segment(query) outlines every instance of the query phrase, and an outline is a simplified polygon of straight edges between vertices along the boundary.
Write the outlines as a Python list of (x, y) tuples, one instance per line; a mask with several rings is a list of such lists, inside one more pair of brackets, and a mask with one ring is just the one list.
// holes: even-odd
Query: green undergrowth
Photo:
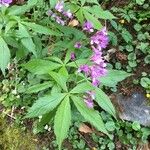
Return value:
[(34, 136), (31, 133), (27, 132), (26, 133), (24, 132), (19, 128), (12, 124), (12, 125), (8, 123), (7, 122), (4, 118), (0, 116), (0, 150), (35, 150), (36, 148), (36, 144), (34, 140)]

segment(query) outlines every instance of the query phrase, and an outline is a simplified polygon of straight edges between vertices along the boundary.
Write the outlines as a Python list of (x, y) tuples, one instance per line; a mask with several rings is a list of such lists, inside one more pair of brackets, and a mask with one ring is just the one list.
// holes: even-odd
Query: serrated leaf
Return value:
[(76, 12), (76, 16), (78, 20), (79, 20), (81, 24), (84, 22), (84, 17), (82, 8), (81, 8)]
[(40, 91), (44, 90), (50, 87), (52, 87), (52, 82), (48, 81), (49, 82), (46, 82), (39, 84), (34, 85), (28, 88), (25, 93), (31, 94), (32, 93), (36, 93)]
[(40, 25), (35, 23), (27, 22), (22, 22), (22, 24), (23, 24), (30, 28), (34, 31), (38, 33), (44, 34), (47, 35), (61, 36), (61, 33), (59, 31), (55, 31), (45, 26)]
[(91, 109), (87, 107), (82, 99), (76, 96), (71, 96), (72, 99), (74, 103), (78, 110), (85, 119), (86, 120), (90, 123), (95, 127), (97, 128), (97, 130), (102, 132), (109, 136), (109, 135), (106, 129), (102, 119), (99, 113), (93, 109)]
[(87, 63), (87, 59), (80, 59), (78, 60), (74, 61), (76, 62), (71, 62), (66, 65), (69, 67), (73, 67), (78, 68), (79, 66)]
[(86, 82), (82, 83), (79, 84), (70, 91), (70, 93), (83, 93), (94, 89), (92, 85), (90, 83)]
[(59, 150), (61, 150), (61, 146), (63, 141), (67, 136), (69, 128), (71, 124), (71, 110), (69, 98), (67, 95), (60, 105), (57, 110), (54, 121), (54, 130), (56, 137), (57, 142), (59, 147)]
[(32, 52), (37, 58), (37, 53), (35, 48), (35, 44), (34, 44), (32, 39), (26, 28), (26, 27), (21, 24), (19, 24), (19, 33), (22, 38), (21, 41), (22, 45), (30, 52)]
[(5, 76), (5, 70), (7, 67), (10, 60), (10, 51), (6, 43), (2, 37), (0, 37), (0, 68)]
[(114, 17), (114, 15), (108, 11), (101, 11), (100, 15), (99, 13), (99, 18), (103, 19), (107, 19), (112, 20), (110, 19), (115, 19), (117, 17)]
[(116, 118), (116, 112), (114, 107), (109, 98), (101, 89), (97, 88), (95, 89), (96, 93), (96, 97), (95, 100), (99, 105), (99, 106), (111, 115), (115, 118)]
[(68, 90), (66, 84), (67, 79), (66, 76), (62, 75), (62, 74), (54, 72), (50, 71), (52, 72), (49, 72), (50, 75), (62, 89), (67, 92)]
[(9, 8), (8, 11), (8, 15), (12, 15), (16, 16), (21, 15), (30, 10), (35, 4), (33, 5), (27, 5), (17, 6), (15, 5)]
[(24, 68), (31, 72), (35, 74), (41, 75), (42, 74), (46, 74), (50, 72), (48, 71), (51, 71), (55, 69), (59, 69), (57, 68), (61, 67), (61, 64), (56, 63), (46, 60), (38, 59), (34, 59), (32, 60), (27, 63), (21, 66), (26, 67)]
[(100, 78), (101, 83), (106, 86), (113, 87), (117, 85), (117, 83), (132, 75), (133, 74), (128, 73), (124, 71), (114, 70), (109, 70), (107, 75), (103, 77)]
[(98, 19), (91, 14), (85, 10), (83, 12), (86, 19), (87, 20), (93, 23), (95, 29), (100, 30), (102, 27), (102, 25)]
[(26, 118), (32, 118), (37, 117), (50, 112), (51, 111), (57, 106), (66, 95), (67, 94), (57, 93), (54, 95), (48, 95), (44, 97), (39, 98), (28, 111), (28, 112), (26, 116)]

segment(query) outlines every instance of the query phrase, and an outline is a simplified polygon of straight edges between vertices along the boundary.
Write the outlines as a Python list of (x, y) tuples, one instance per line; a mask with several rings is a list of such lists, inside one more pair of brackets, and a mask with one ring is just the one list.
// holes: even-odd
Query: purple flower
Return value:
[(8, 7), (12, 2), (12, 0), (0, 0), (0, 6), (4, 5), (4, 6)]
[(70, 58), (72, 61), (75, 60), (76, 56), (75, 58), (75, 53), (73, 51), (70, 56)]
[(68, 11), (64, 11), (63, 14), (65, 16), (71, 19), (73, 16), (71, 12), (69, 11), (71, 10), (66, 10)]
[(94, 53), (91, 57), (90, 60), (95, 63), (98, 64), (102, 63), (103, 61), (102, 56), (102, 52), (96, 52), (98, 53)]
[(94, 44), (96, 48), (99, 49), (106, 48), (108, 44), (109, 40), (107, 34), (106, 28), (104, 28), (100, 31), (99, 31), (91, 37), (91, 43), (93, 46)]
[(84, 101), (86, 104), (88, 108), (93, 108), (94, 104), (92, 100), (90, 99), (84, 99)]
[(50, 10), (48, 10), (47, 13), (48, 16), (52, 16), (53, 14), (54, 13)]
[(64, 7), (63, 4), (64, 6), (64, 2), (62, 1), (60, 2), (58, 2), (55, 7), (55, 8), (58, 12), (62, 12)]
[(98, 79), (94, 78), (92, 80), (92, 85), (96, 87), (99, 86), (100, 82)]
[(84, 98), (84, 102), (86, 103), (87, 107), (92, 108), (94, 107), (94, 102), (93, 101), (95, 98), (95, 93), (92, 91), (88, 91), (87, 93), (86, 91), (86, 95), (82, 98)]
[(80, 47), (81, 49), (81, 45), (82, 46), (80, 42), (76, 42), (74, 46), (74, 47), (79, 49)]
[(82, 71), (88, 76), (90, 72), (90, 69), (88, 65), (81, 65), (78, 70), (78, 72), (82, 72)]
[(60, 18), (62, 17), (56, 16), (55, 18), (57, 23), (62, 25), (63, 27), (65, 24), (65, 22)]
[(83, 30), (87, 31), (88, 32), (93, 32), (94, 31), (93, 26), (93, 25), (90, 21), (86, 21), (83, 26)]

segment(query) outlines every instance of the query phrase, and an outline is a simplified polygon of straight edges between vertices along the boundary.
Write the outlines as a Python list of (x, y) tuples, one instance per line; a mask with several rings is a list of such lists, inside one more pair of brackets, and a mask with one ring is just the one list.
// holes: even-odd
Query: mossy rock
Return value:
[(0, 150), (36, 150), (37, 148), (36, 149), (37, 145), (36, 147), (35, 137), (32, 134), (28, 132), (24, 132), (20, 129), (16, 127), (14, 126), (16, 125), (11, 124), (7, 124), (5, 119), (0, 116)]

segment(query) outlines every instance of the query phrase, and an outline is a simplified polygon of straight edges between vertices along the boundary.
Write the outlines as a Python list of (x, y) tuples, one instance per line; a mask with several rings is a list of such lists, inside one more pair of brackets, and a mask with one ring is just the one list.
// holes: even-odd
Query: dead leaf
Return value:
[(150, 150), (149, 144), (147, 143), (145, 144), (142, 145), (142, 144), (138, 146), (137, 150)]
[(93, 131), (90, 127), (83, 123), (83, 124), (80, 125), (79, 130), (80, 132), (85, 133), (93, 133)]
[(75, 27), (75, 26), (79, 25), (79, 24), (78, 20), (74, 19), (70, 21), (68, 25), (69, 26)]

